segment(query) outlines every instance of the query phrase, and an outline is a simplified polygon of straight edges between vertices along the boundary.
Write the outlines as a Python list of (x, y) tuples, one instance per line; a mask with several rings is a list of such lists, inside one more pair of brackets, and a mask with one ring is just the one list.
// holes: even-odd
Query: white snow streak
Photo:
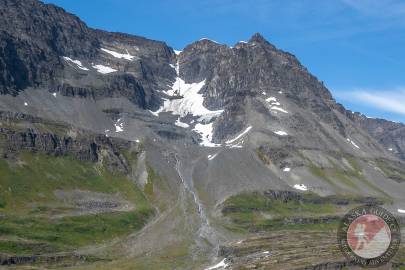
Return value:
[(393, 148), (390, 148), (387, 150), (392, 152), (393, 150)]
[(209, 161), (210, 159), (210, 161), (214, 159), (218, 154), (219, 153), (217, 153), (213, 155), (208, 155), (207, 157)]
[(226, 144), (231, 144), (236, 141), (242, 137), (251, 130), (252, 126), (247, 127), (241, 134), (240, 134), (234, 138), (230, 140), (226, 141)]
[(114, 69), (107, 66), (101, 65), (94, 65), (93, 68), (94, 68), (100, 73), (105, 74), (107, 74), (118, 71)]
[(345, 139), (355, 147), (358, 149), (360, 149), (360, 148), (354, 141), (349, 138)]
[(402, 214), (405, 214), (405, 210), (401, 209), (398, 209), (398, 212)]
[(272, 106), (271, 109), (272, 110), (280, 111), (281, 112), (289, 114), (287, 113), (289, 112), (281, 108), (276, 106)]
[(295, 187), (294, 188), (298, 190), (305, 191), (309, 190), (308, 189), (306, 185), (302, 184), (297, 184), (293, 186)]
[(229, 264), (228, 265), (225, 261), (227, 260), (225, 259), (222, 260), (222, 261), (215, 265), (211, 267), (204, 269), (207, 270), (212, 270), (222, 268), (227, 268)]
[(281, 131), (275, 131), (274, 133), (280, 136), (289, 136), (287, 135), (289, 134), (284, 131), (279, 130)]
[(128, 52), (128, 50), (126, 54), (123, 54), (113, 51), (103, 48), (101, 48), (101, 50), (115, 57), (116, 58), (129, 60), (129, 61), (133, 60), (135, 56), (130, 55)]
[(291, 168), (287, 167), (282, 170), (285, 172), (290, 172), (291, 170)]
[(89, 69), (83, 66), (81, 62), (82, 61), (76, 60), (74, 60), (68, 57), (63, 57), (64, 60), (72, 63), (76, 65), (77, 67), (78, 68), (82, 70), (88, 71)]

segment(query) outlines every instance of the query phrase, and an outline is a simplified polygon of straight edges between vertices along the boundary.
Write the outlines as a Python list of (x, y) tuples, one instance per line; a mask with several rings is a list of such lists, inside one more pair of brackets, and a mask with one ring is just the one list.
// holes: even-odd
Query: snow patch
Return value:
[(226, 259), (223, 259), (222, 261), (215, 265), (205, 269), (206, 270), (212, 270), (222, 268), (226, 268), (230, 265), (226, 263)]
[(265, 95), (266, 95), (266, 92), (263, 91), (262, 94)]
[(282, 130), (278, 131), (275, 131), (274, 133), (280, 136), (288, 136), (288, 133), (284, 131), (280, 131)]
[(178, 55), (183, 51), (178, 50), (174, 50), (175, 54)]
[(305, 191), (309, 190), (308, 189), (306, 185), (302, 184), (297, 184), (293, 186), (295, 187), (294, 188), (298, 190)]
[(183, 128), (187, 128), (190, 126), (186, 123), (184, 123), (180, 121), (180, 118), (178, 118), (175, 123), (175, 125)]
[(199, 144), (206, 147), (218, 147), (222, 145), (218, 144), (212, 143), (213, 129), (213, 123), (204, 124), (200, 123), (197, 123), (194, 128), (193, 130), (200, 134), (201, 136), (202, 142)]
[(57, 97), (57, 93), (55, 91), (52, 95), (55, 97)]
[(131, 55), (128, 52), (128, 50), (126, 54), (122, 54), (114, 51), (103, 48), (101, 48), (101, 50), (115, 57), (116, 58), (129, 60), (130, 61), (134, 59), (136, 57)]
[(168, 65), (174, 69), (176, 69), (176, 67), (172, 64), (170, 64)]
[(393, 150), (393, 148), (390, 148), (387, 150), (392, 152)]
[(349, 138), (345, 139), (355, 147), (355, 148), (360, 149), (360, 148), (354, 141)]
[(283, 94), (283, 91), (280, 91), (277, 93), (282, 94)]
[(28, 103), (26, 102), (24, 102), (24, 106), (28, 106)]
[(265, 100), (268, 102), (277, 102), (277, 99), (274, 97), (270, 97)]
[(291, 168), (287, 167), (286, 167), (282, 170), (285, 172), (290, 172), (291, 170)]
[(401, 209), (398, 209), (398, 212), (402, 214), (405, 214), (405, 210)]
[(77, 60), (74, 60), (68, 57), (63, 57), (64, 60), (68, 62), (70, 62), (76, 65), (77, 67), (78, 68), (82, 70), (88, 71), (89, 69), (83, 66), (81, 61)]
[(270, 110), (279, 111), (284, 113), (288, 113), (289, 112), (283, 109), (283, 108), (277, 106), (281, 106), (282, 105), (278, 102), (276, 97), (270, 97), (266, 99), (266, 102), (270, 103), (271, 107), (270, 106)]
[(124, 130), (124, 124), (121, 118), (119, 119), (118, 119), (114, 125), (116, 130), (115, 132), (117, 133), (125, 131)]
[(225, 142), (227, 144), (231, 144), (233, 143), (242, 137), (252, 129), (252, 126), (248, 126), (250, 127), (247, 127), (244, 131), (234, 138)]
[(110, 67), (102, 65), (94, 65), (93, 68), (95, 68), (99, 73), (106, 74), (112, 73), (118, 71)]

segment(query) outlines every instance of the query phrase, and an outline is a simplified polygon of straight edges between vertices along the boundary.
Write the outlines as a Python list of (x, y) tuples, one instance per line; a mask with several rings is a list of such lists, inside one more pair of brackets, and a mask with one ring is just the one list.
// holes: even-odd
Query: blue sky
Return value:
[(371, 117), (380, 117), (405, 122), (405, 0), (305, 0), (298, 1), (288, 0), (136, 0), (100, 0), (94, 1), (72, 0), (47, 0), (46, 3), (54, 3), (79, 16), (91, 27), (114, 31), (124, 32), (164, 41), (173, 48), (181, 50), (184, 46), (203, 37), (209, 38), (221, 43), (232, 45), (241, 40), (245, 40), (258, 31), (277, 47), (295, 54), (301, 62), (331, 90), (337, 100), (342, 103), (349, 109), (361, 112)]

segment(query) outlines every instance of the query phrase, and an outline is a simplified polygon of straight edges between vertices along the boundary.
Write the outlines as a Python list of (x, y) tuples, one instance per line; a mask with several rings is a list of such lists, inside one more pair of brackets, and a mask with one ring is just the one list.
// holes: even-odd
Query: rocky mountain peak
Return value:
[(260, 33), (256, 33), (252, 35), (252, 36), (249, 40), (250, 43), (254, 42), (259, 43), (269, 43)]

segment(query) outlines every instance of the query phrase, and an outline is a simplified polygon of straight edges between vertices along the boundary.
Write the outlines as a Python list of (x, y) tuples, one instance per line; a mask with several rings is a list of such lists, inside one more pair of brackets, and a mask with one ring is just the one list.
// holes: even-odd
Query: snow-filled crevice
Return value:
[(190, 125), (181, 121), (181, 118), (186, 116), (197, 117), (197, 121), (193, 129), (196, 132), (201, 135), (201, 145), (207, 147), (218, 147), (219, 145), (212, 142), (213, 130), (213, 120), (224, 112), (220, 110), (211, 111), (204, 106), (204, 98), (200, 91), (205, 84), (205, 80), (197, 83), (187, 83), (179, 77), (179, 63), (175, 68), (176, 70), (177, 76), (175, 81), (169, 90), (162, 92), (168, 97), (164, 99), (163, 104), (156, 112), (150, 112), (156, 116), (163, 112), (169, 112), (174, 115), (178, 115), (179, 117), (176, 121), (176, 125), (187, 129)]

